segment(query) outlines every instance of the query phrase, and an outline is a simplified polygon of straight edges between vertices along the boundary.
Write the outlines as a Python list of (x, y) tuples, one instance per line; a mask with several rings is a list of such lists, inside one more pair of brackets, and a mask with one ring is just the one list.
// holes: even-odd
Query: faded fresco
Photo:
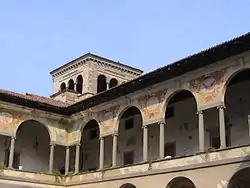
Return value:
[(218, 71), (216, 71), (211, 73), (194, 79), (190, 81), (190, 88), (196, 96), (198, 107), (203, 108), (207, 106), (212, 106), (221, 102), (221, 96), (223, 89), (224, 84), (226, 80), (225, 79), (225, 74), (227, 70), (228, 69), (222, 69)]
[(100, 134), (106, 134), (115, 130), (115, 119), (118, 115), (118, 114), (120, 107), (119, 105), (112, 107), (108, 109), (103, 110), (97, 113), (98, 122), (100, 123)]
[(0, 133), (9, 135), (13, 135), (13, 137), (18, 126), (19, 125), (23, 122), (23, 118), (21, 114), (13, 111), (9, 111), (5, 109), (0, 109)]
[(165, 98), (166, 92), (167, 94), (167, 89), (164, 89), (145, 96), (139, 98), (138, 101), (141, 109), (143, 113), (144, 120), (142, 120), (146, 122), (148, 121), (159, 120), (161, 117), (161, 111), (163, 102)]
[(34, 113), (33, 111), (32, 113), (13, 111), (15, 110), (9, 110), (2, 108), (0, 108), (0, 134), (11, 136), (15, 136), (17, 130), (20, 125), (24, 122), (28, 120), (34, 120), (39, 122), (48, 128), (49, 133), (51, 138), (51, 141), (55, 143), (66, 143), (66, 133), (65, 129), (60, 128), (60, 125), (59, 125), (61, 121), (57, 121), (49, 119), (42, 117), (44, 118), (39, 117), (39, 113), (38, 112)]

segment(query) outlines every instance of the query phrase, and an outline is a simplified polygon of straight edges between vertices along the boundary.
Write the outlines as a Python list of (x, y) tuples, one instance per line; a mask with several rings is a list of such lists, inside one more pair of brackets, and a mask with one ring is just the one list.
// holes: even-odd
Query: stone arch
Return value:
[(244, 168), (238, 171), (233, 175), (229, 181), (227, 188), (238, 188), (236, 187), (244, 188), (248, 188), (250, 184), (250, 180), (249, 176), (250, 172), (250, 167), (245, 167), (247, 168)]
[(198, 111), (199, 109), (199, 105), (195, 94), (191, 91), (187, 89), (178, 89), (174, 90), (172, 92), (168, 92), (168, 93), (165, 98), (165, 102), (164, 100), (161, 111), (161, 115), (162, 119), (165, 119), (165, 115), (167, 107), (168, 106), (171, 99), (177, 94), (184, 91), (187, 92), (188, 92), (193, 95), (194, 98), (196, 102), (197, 108)]
[(64, 81), (63, 83), (61, 83), (60, 87), (60, 91), (65, 91), (66, 89), (66, 85)]
[(80, 158), (80, 168), (79, 168), (81, 172), (85, 171), (89, 171), (96, 170), (99, 168), (99, 149), (100, 127), (98, 121), (94, 120), (96, 119), (91, 119), (82, 127), (81, 132), (80, 145), (81, 143)]
[(228, 75), (226, 80), (223, 86), (221, 87), (223, 87), (222, 91), (222, 95), (220, 96), (222, 96), (221, 100), (224, 105), (226, 92), (228, 88), (228, 87), (230, 84), (232, 80), (240, 74), (245, 71), (250, 71), (250, 68), (241, 68), (239, 69), (238, 69), (234, 71), (230, 74)]
[(166, 187), (167, 188), (196, 188), (196, 187), (192, 181), (188, 178), (184, 177), (176, 177), (170, 181)]
[[(96, 122), (98, 124), (98, 128), (100, 132), (101, 130), (101, 129), (99, 121), (95, 118), (89, 118), (84, 122), (86, 123), (83, 123), (80, 127), (80, 132), (82, 133), (83, 129), (84, 130), (88, 123), (92, 121), (92, 122)], [(80, 138), (79, 138), (81, 141), (82, 134), (81, 135), (80, 133)]]
[(97, 93), (99, 93), (107, 90), (107, 87), (106, 76), (102, 75), (99, 75), (97, 79)]
[(174, 157), (193, 154), (199, 151), (199, 138), (198, 134), (199, 132), (198, 125), (197, 106), (197, 102), (195, 97), (191, 91), (183, 89), (179, 89), (169, 94), (167, 97), (164, 111), (163, 120), (167, 122), (164, 130), (165, 134), (164, 157)]
[(82, 75), (78, 75), (77, 77), (76, 88), (77, 93), (82, 94), (83, 92), (83, 79)]
[(53, 140), (53, 135), (51, 130), (48, 126), (48, 125), (38, 120), (32, 119), (27, 119), (23, 121), (18, 125), (17, 126), (14, 131), (14, 135), (16, 138), (17, 132), (20, 126), (24, 124), (26, 122), (27, 122), (31, 121), (36, 122), (40, 124), (45, 128), (46, 128), (47, 131), (49, 135), (50, 141), (51, 143)]
[(142, 161), (142, 147), (143, 133), (142, 135), (143, 129), (142, 130), (143, 121), (142, 114), (139, 108), (135, 106), (132, 106), (125, 108), (119, 116), (119, 123), (117, 132), (118, 134), (118, 155), (117, 160), (118, 166), (133, 164), (134, 164), (138, 163)]
[(74, 84), (75, 86), (73, 79), (70, 79), (68, 82), (68, 89), (74, 91), (74, 87), (75, 89)]
[(118, 188), (136, 188), (136, 186), (134, 184), (130, 183), (126, 183), (122, 185)]
[(109, 83), (109, 88), (112, 88), (118, 85), (118, 80), (114, 78), (112, 78)]
[(51, 135), (49, 130), (47, 126), (46, 126), (40, 122), (35, 120), (28, 120), (24, 121), (17, 127), (16, 132), (15, 150), (14, 163), (16, 167), (17, 168), (21, 166), (23, 170), (38, 172), (44, 172), (48, 171), (49, 151), (49, 145), (51, 142)]
[(226, 136), (226, 146), (232, 146), (248, 144), (250, 143), (249, 136), (249, 132), (248, 117), (250, 109), (250, 102), (249, 98), (250, 92), (247, 88), (250, 86), (250, 68), (245, 68), (236, 71), (229, 76), (225, 83), (223, 90), (223, 94), (222, 103), (225, 107), (224, 112), (225, 112)]
[(130, 108), (134, 107), (138, 109), (140, 112), (142, 119), (142, 125), (144, 121), (144, 116), (143, 112), (139, 106), (137, 105), (133, 105), (133, 104), (131, 105), (127, 105), (127, 106), (120, 109), (118, 113), (118, 117), (117, 115), (114, 129), (115, 132), (118, 132), (119, 128), (119, 124), (122, 116), (123, 116), (124, 112), (125, 112)]

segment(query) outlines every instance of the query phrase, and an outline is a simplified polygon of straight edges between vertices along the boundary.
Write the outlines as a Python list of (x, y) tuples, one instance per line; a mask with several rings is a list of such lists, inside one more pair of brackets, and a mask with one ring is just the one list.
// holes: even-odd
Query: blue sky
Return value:
[(24, 93), (26, 92), (49, 96), (52, 89), (51, 79), (49, 72), (61, 65), (85, 53), (90, 52), (139, 68), (147, 72), (222, 42), (250, 31), (250, 0), (211, 0), (207, 1), (195, 0), (188, 1), (180, 0), (171, 1), (165, 0), (126, 0), (122, 1), (112, 0), (93, 0), (89, 1), (83, 0), (42, 0), (38, 1), (26, 0), (6, 0), (0, 2), (0, 63), (1, 67), (0, 80), (0, 88), (11, 90)]

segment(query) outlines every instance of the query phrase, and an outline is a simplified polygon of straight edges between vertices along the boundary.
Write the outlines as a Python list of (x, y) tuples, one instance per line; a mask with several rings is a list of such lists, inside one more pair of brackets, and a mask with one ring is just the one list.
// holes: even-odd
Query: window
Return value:
[(77, 78), (76, 90), (78, 94), (82, 94), (83, 92), (83, 79), (82, 75), (79, 75)]
[(166, 110), (166, 118), (169, 118), (174, 117), (174, 106), (170, 107), (169, 106)]
[(66, 84), (63, 82), (60, 86), (60, 91), (65, 91), (66, 89)]
[(125, 130), (128, 130), (133, 128), (134, 126), (134, 119), (132, 118), (130, 119), (125, 120)]
[(124, 165), (133, 164), (134, 162), (134, 151), (127, 151), (129, 152), (124, 152), (123, 157), (123, 161)]
[(91, 131), (90, 129), (89, 135), (91, 140), (96, 139), (98, 137), (98, 133), (97, 129), (92, 129)]
[(103, 75), (99, 75), (97, 79), (97, 93), (99, 93), (107, 90), (107, 88), (106, 77)]
[(172, 143), (165, 143), (164, 152), (164, 156), (172, 156), (172, 157), (176, 156), (176, 143), (174, 142), (170, 142)]

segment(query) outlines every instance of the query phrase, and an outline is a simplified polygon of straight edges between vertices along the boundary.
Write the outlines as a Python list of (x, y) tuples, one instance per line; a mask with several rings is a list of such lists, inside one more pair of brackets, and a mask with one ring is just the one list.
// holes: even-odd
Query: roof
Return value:
[(9, 91), (1, 90), (0, 95), (0, 100), (15, 103), (21, 105), (66, 115), (70, 115), (89, 108), (114, 99), (153, 85), (172, 78), (177, 77), (200, 68), (217, 62), (223, 60), (227, 58), (244, 52), (250, 50), (250, 33), (246, 34), (208, 49), (175, 62), (166, 66), (159, 68), (154, 71), (150, 72), (135, 79), (125, 83), (117, 86), (111, 89), (88, 98), (78, 102), (71, 105), (57, 101), (55, 103), (55, 100), (34, 95), (29, 96), (25, 95), (17, 94)]
[(25, 94), (18, 93), (2, 89), (0, 89), (0, 100), (3, 101), (13, 103), (20, 105), (29, 107), (33, 108), (37, 108), (42, 110), (46, 110), (50, 108), (53, 110), (49, 110), (49, 111), (57, 113), (61, 113), (61, 111), (57, 109), (63, 109), (68, 106), (68, 103), (67, 103), (60, 101), (55, 100), (50, 98), (32, 94), (27, 93)]
[(73, 63), (80, 60), (81, 59), (87, 58), (90, 57), (104, 61), (120, 66), (127, 68), (140, 73), (143, 73), (143, 71), (139, 69), (123, 64), (119, 62), (114, 61), (100, 56), (90, 53), (87, 53), (83, 55), (63, 65), (57, 68), (50, 72), (50, 74), (52, 74), (61, 69), (68, 66)]

